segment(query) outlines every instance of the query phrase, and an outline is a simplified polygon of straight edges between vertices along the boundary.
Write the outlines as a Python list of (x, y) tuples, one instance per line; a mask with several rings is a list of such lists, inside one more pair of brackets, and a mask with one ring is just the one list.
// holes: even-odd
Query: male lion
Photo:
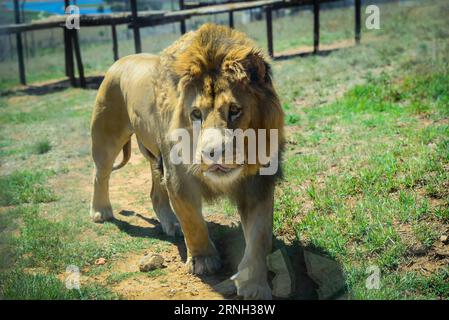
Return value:
[[(94, 107), (91, 125), (92, 153), (95, 166), (94, 188), (91, 206), (91, 216), (96, 223), (113, 218), (108, 191), (108, 184), (111, 171), (124, 166), (130, 158), (130, 138), (135, 133), (141, 151), (150, 162), (152, 171), (152, 184), (151, 197), (154, 209), (160, 221), (163, 231), (169, 235), (174, 235), (179, 224), (184, 235), (188, 253), (187, 265), (193, 274), (214, 273), (221, 265), (218, 253), (208, 234), (206, 223), (202, 215), (202, 199), (210, 200), (225, 194), (237, 205), (241, 219), (246, 246), (243, 258), (234, 277), (238, 294), (246, 298), (271, 299), (271, 291), (267, 281), (266, 257), (271, 251), (274, 192), (275, 178), (281, 174), (279, 169), (275, 175), (263, 175), (259, 173), (264, 166), (259, 160), (254, 163), (223, 164), (216, 162), (189, 164), (174, 164), (169, 155), (176, 142), (169, 138), (169, 133), (181, 127), (191, 133), (194, 121), (201, 124), (201, 129), (214, 128), (223, 134), (199, 138), (200, 150), (221, 150), (225, 129), (278, 129), (275, 154), (279, 156), (284, 141), (283, 126), (284, 115), (271, 80), (270, 68), (266, 58), (244, 34), (226, 27), (206, 24), (194, 32), (187, 33), (158, 56), (147, 54), (130, 55), (119, 60), (108, 71), (99, 89)], [(123, 148), (123, 161), (114, 167), (114, 161)], [(271, 136), (267, 136), (265, 142), (271, 146)]]

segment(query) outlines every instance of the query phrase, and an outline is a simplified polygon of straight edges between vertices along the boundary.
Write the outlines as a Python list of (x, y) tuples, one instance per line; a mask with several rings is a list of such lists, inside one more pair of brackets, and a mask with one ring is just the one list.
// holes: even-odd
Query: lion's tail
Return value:
[(123, 147), (122, 152), (123, 150), (123, 156), (122, 161), (118, 164), (113, 166), (112, 171), (117, 170), (121, 168), (127, 164), (130, 159), (131, 155), (131, 138)]

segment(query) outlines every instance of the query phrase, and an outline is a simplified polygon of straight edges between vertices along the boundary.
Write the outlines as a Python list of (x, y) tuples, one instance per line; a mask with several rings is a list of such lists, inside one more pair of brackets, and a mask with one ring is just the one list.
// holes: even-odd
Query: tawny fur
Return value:
[[(245, 233), (246, 249), (235, 280), (239, 294), (247, 298), (271, 298), (271, 293), (267, 281), (265, 259), (271, 248), (274, 183), (276, 176), (261, 176), (259, 172), (260, 164), (244, 164), (238, 171), (238, 177), (229, 178), (230, 183), (222, 184), (216, 177), (208, 179), (201, 166), (175, 165), (169, 161), (169, 153), (174, 143), (167, 138), (171, 131), (178, 128), (192, 129), (191, 113), (194, 107), (202, 112), (202, 128), (278, 129), (279, 154), (284, 143), (283, 124), (284, 115), (272, 82), (268, 59), (243, 33), (213, 24), (206, 24), (196, 31), (187, 33), (158, 56), (146, 54), (133, 55), (122, 58), (109, 69), (99, 90), (94, 107), (91, 126), (92, 138), (92, 153), (95, 165), (94, 188), (91, 211), (92, 218), (98, 222), (113, 218), (108, 189), (109, 179), (116, 158), (123, 148), (124, 152), (123, 161), (115, 168), (124, 166), (129, 159), (129, 140), (134, 133), (139, 143), (139, 147), (151, 164), (153, 182), (151, 196), (154, 209), (165, 232), (173, 236), (181, 226), (188, 250), (188, 267), (194, 273), (199, 274), (217, 271), (220, 266), (219, 256), (208, 234), (207, 227), (201, 213), (201, 199), (210, 199), (222, 195), (227, 196), (237, 204)], [(238, 119), (229, 121), (229, 109), (237, 104), (242, 112)], [(266, 141), (270, 146), (269, 134)]]

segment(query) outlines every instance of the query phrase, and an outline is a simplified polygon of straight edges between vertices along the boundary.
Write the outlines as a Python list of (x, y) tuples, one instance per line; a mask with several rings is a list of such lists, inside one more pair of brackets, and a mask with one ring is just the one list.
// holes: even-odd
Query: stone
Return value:
[(161, 255), (155, 254), (150, 254), (146, 255), (141, 259), (139, 263), (139, 267), (140, 271), (145, 272), (151, 271), (153, 270), (162, 268), (164, 263), (164, 259)]

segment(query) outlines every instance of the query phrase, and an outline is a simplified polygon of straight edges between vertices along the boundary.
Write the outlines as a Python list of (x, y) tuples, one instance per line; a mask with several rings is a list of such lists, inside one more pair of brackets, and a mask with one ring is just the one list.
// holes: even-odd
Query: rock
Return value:
[(101, 257), (101, 258), (96, 259), (95, 264), (96, 265), (104, 265), (106, 263), (106, 259)]
[(161, 268), (163, 267), (164, 259), (161, 255), (155, 254), (150, 254), (146, 255), (141, 259), (139, 263), (139, 267), (140, 271), (145, 272)]
[(447, 244), (449, 242), (448, 237), (447, 235), (443, 235), (440, 237), (440, 241), (445, 244)]
[(172, 297), (173, 296), (177, 293), (177, 290), (175, 289), (171, 289), (168, 291), (168, 295)]
[(310, 251), (304, 249), (304, 256), (308, 275), (318, 286), (317, 292), (319, 299), (329, 299), (340, 293), (345, 287), (345, 278), (338, 262), (320, 254)]
[(278, 249), (267, 257), (267, 265), (269, 270), (275, 273), (276, 276), (273, 280), (273, 285), (272, 294), (277, 297), (284, 298), (288, 298), (293, 290), (293, 285), (294, 281), (292, 269), (287, 254), (282, 250)]

